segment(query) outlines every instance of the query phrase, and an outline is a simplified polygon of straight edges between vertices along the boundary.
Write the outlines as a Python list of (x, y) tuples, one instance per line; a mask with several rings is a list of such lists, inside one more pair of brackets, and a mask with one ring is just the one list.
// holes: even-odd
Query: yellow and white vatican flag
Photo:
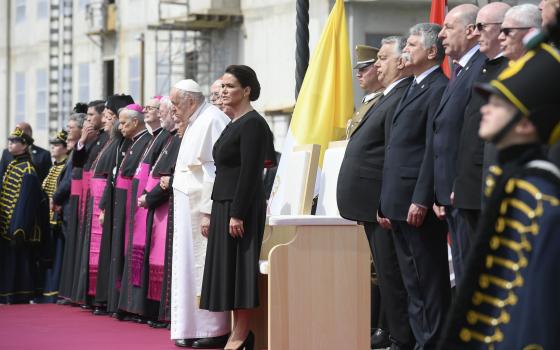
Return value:
[(321, 144), (321, 154), (319, 162), (321, 168), (324, 152), (330, 141), (344, 139), (347, 120), (351, 117), (353, 110), (352, 70), (344, 6), (344, 0), (337, 0), (329, 16), (319, 41), (313, 53), (295, 106), (290, 125), (284, 144), (282, 155), (275, 180), (270, 202), (269, 213), (273, 215), (280, 215), (287, 191), (287, 178), (291, 175), (287, 160), (295, 145)]

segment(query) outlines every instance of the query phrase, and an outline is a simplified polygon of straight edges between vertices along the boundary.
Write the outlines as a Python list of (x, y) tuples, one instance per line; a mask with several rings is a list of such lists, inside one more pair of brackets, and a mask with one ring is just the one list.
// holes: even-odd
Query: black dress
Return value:
[[(257, 280), (258, 274), (258, 263), (263, 236), (266, 216), (266, 205), (262, 173), (269, 154), (273, 154), (272, 134), (265, 120), (256, 111), (251, 111), (228, 125), (214, 145), (213, 154), (216, 167), (216, 176), (212, 196), (213, 202), (201, 296), (200, 308), (212, 311), (255, 308), (259, 305)], [(229, 233), (229, 223), (231, 216), (243, 220), (244, 234), (242, 238), (232, 238)]]

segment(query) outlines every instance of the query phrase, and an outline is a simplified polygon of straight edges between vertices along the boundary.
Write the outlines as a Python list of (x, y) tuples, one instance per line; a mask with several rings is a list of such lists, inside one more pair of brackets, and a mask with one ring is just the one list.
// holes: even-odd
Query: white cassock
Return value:
[(201, 235), (200, 218), (202, 213), (210, 214), (212, 205), (211, 196), (215, 173), (215, 168), (212, 152), (214, 144), (230, 120), (221, 110), (205, 101), (191, 117), (180, 146), (173, 181), (174, 200), (173, 217), (174, 225), (171, 294), (171, 339), (184, 339), (213, 337), (227, 334), (230, 330), (230, 312), (211, 312), (199, 309), (198, 298), (201, 290), (206, 253), (207, 239)]

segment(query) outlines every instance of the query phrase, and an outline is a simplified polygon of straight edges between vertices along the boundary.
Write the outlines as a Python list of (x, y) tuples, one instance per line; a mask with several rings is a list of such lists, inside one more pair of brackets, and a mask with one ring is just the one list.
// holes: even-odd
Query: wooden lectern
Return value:
[[(338, 214), (335, 203), (325, 203), (319, 198), (318, 208), (331, 208), (322, 215), (282, 215), (269, 217), (261, 252), (261, 271), (267, 276), (260, 276), (261, 300), (260, 316), (252, 326), (257, 333), (257, 349), (282, 350), (314, 350), (369, 349), (370, 343), (370, 250), (363, 228), (355, 223), (341, 218)], [(323, 169), (328, 170), (322, 177), (319, 192), (325, 200), (336, 199), (336, 180), (341, 161), (345, 144), (332, 144), (325, 154)], [(318, 160), (318, 147), (302, 148), (300, 152), (311, 152), (304, 169), (289, 169), (293, 177), (304, 173), (315, 178)], [(307, 184), (300, 188), (290, 188), (290, 193), (304, 201), (309, 201), (309, 191), (314, 191), (314, 178), (300, 182)], [(311, 208), (307, 203), (302, 203), (298, 208)]]

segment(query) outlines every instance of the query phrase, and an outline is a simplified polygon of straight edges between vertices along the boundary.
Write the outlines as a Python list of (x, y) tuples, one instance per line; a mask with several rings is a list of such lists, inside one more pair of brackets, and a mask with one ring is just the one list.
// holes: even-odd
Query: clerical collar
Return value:
[(161, 126), (160, 127), (151, 131), (151, 135), (153, 136), (157, 136), (163, 129)]
[(143, 130), (139, 132), (134, 136), (133, 135), (132, 141), (135, 141), (142, 136), (147, 132), (147, 129), (143, 129)]
[(456, 61), (460, 66), (464, 68), (468, 63), (470, 60), (474, 55), (480, 48), (480, 47), (478, 44), (474, 46), (461, 57), (459, 61)]
[(378, 96), (382, 94), (383, 94), (383, 89), (382, 89), (375, 92), (373, 92), (364, 96), (362, 100), (362, 103), (366, 103), (372, 100)]
[(402, 81), (408, 78), (409, 77), (404, 77), (400, 79), (395, 81), (388, 86), (386, 88), (383, 93), (385, 96), (389, 94), (393, 88), (397, 85)]
[(418, 84), (433, 72), (439, 68), (439, 65), (435, 65), (433, 66), (417, 76), (415, 76), (415, 80), (417, 84)]

